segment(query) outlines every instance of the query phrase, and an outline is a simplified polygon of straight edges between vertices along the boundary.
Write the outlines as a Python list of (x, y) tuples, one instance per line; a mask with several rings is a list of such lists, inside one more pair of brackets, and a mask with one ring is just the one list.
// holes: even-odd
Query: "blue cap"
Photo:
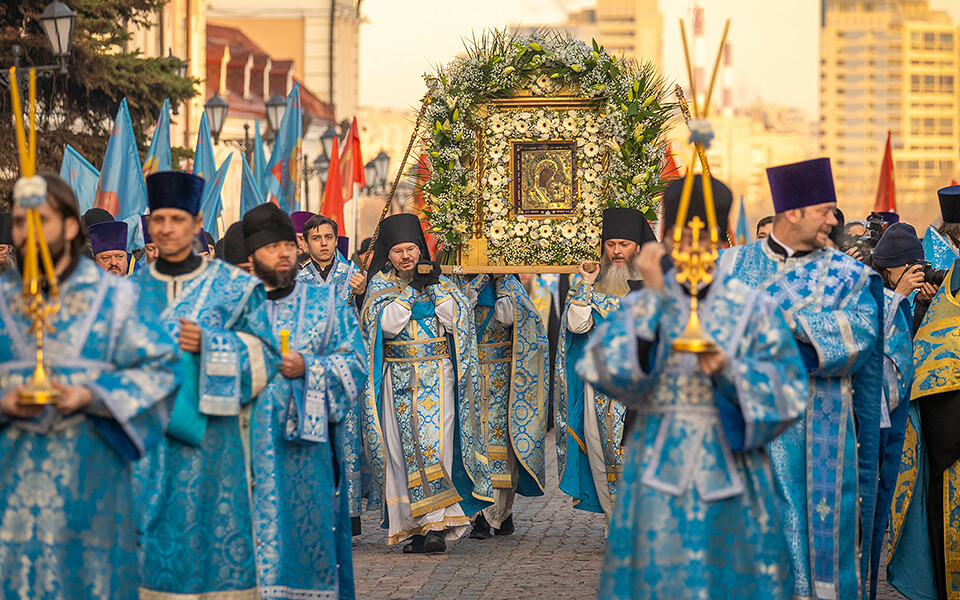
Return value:
[(890, 224), (895, 224), (900, 222), (900, 218), (898, 214), (894, 212), (886, 211), (881, 211), (876, 213), (878, 215), (882, 218), (885, 223)]
[(122, 221), (105, 221), (91, 225), (86, 229), (90, 239), (91, 249), (94, 255), (110, 251), (127, 251), (127, 223)]
[(149, 233), (149, 227), (150, 215), (141, 215), (141, 224), (144, 244), (148, 244), (152, 243), (152, 239)]
[(913, 226), (905, 223), (895, 223), (889, 225), (876, 245), (873, 254), (873, 266), (883, 268), (893, 268), (913, 263), (924, 258), (924, 250)]
[(183, 210), (194, 216), (199, 215), (204, 183), (203, 179), (190, 173), (176, 171), (157, 172), (146, 178), (146, 183), (149, 207), (151, 212), (161, 209), (168, 208)]
[(781, 213), (790, 210), (830, 203), (837, 203), (830, 162), (830, 158), (819, 158), (800, 162), (768, 168), (766, 172), (772, 196), (775, 213)]
[(952, 185), (938, 190), (938, 195), (942, 219), (946, 223), (960, 223), (960, 185)]

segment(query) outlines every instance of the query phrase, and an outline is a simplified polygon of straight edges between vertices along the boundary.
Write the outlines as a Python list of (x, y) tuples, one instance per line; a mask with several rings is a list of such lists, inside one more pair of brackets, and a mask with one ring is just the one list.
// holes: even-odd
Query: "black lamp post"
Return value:
[[(58, 1), (54, 1), (46, 7), (39, 17), (39, 21), (53, 53), (57, 60), (56, 64), (30, 67), (40, 76), (50, 78), (55, 71), (61, 74), (68, 73), (68, 62), (70, 58), (76, 18), (76, 14), (64, 4)], [(28, 75), (19, 70), (23, 49), (19, 44), (12, 44), (11, 51), (14, 57), (13, 66), (18, 68), (17, 77)], [(0, 73), (0, 80), (6, 88), (10, 83), (9, 70), (3, 69)]]
[(320, 139), (326, 157), (331, 157), (333, 150), (333, 141), (338, 138), (338, 136), (334, 127), (330, 126), (321, 134)]
[[(189, 61), (185, 61), (174, 55), (173, 55), (171, 47), (168, 52), (166, 59), (169, 63), (173, 65), (177, 72), (177, 75), (181, 78), (187, 78), (189, 66)], [(173, 106), (171, 111), (173, 115), (179, 115), (179, 103), (175, 103)]]
[(219, 137), (223, 127), (229, 108), (229, 103), (216, 93), (208, 100), (204, 107), (208, 117), (208, 125), (215, 144), (219, 143)]
[(380, 185), (385, 185), (386, 182), (390, 158), (382, 149), (372, 161), (374, 165), (376, 177)]
[(265, 103), (265, 109), (269, 130), (275, 133), (278, 132), (286, 107), (286, 100), (281, 94), (273, 94)]

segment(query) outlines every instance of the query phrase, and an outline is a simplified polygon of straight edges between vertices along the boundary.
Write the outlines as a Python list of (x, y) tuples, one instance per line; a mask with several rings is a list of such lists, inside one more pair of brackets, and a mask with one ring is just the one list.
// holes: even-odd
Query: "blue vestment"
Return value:
[(352, 290), (349, 282), (352, 275), (360, 271), (354, 263), (343, 258), (339, 251), (335, 251), (333, 263), (326, 279), (322, 277), (313, 260), (309, 260), (303, 268), (297, 273), (297, 280), (318, 285), (330, 285), (335, 288), (337, 294), (344, 303), (348, 303)]
[[(572, 497), (576, 508), (593, 512), (608, 512), (612, 503), (616, 498), (617, 483), (622, 467), (622, 440), (626, 410), (624, 406), (611, 397), (587, 385), (575, 370), (576, 363), (581, 357), (591, 329), (602, 323), (619, 305), (619, 297), (598, 292), (581, 282), (570, 288), (560, 323), (561, 339), (557, 350), (554, 387), (556, 401), (555, 428), (560, 490)], [(585, 330), (574, 334), (569, 325), (572, 307), (590, 311)], [(591, 466), (588, 435), (599, 439), (594, 458), (596, 469)], [(597, 479), (604, 479), (605, 486), (598, 491)]]
[[(138, 287), (126, 280), (104, 272), (87, 258), (80, 258), (73, 272), (60, 284), (61, 308), (52, 321), (53, 331), (44, 334), (44, 358), (52, 381), (65, 385), (89, 387), (94, 401), (83, 411), (65, 417), (49, 406), (34, 419), (0, 419), (0, 597), (38, 600), (136, 600), (140, 578), (137, 563), (137, 540), (131, 484), (132, 463), (160, 440), (165, 411), (162, 401), (176, 388), (176, 350), (172, 339), (143, 302)], [(0, 280), (0, 396), (29, 381), (36, 363), (35, 339), (23, 310), (22, 281), (15, 269), (8, 270)]]
[(273, 336), (265, 306), (266, 294), (260, 281), (219, 259), (204, 259), (196, 270), (176, 277), (160, 274), (156, 262), (134, 276), (142, 287), (144, 308), (158, 314), (169, 334), (179, 338), (180, 318), (197, 323), (202, 329), (202, 353), (181, 353), (185, 375), (171, 412), (171, 419), (162, 443), (138, 465), (139, 500), (143, 531), (143, 555), (144, 597), (154, 598), (231, 591), (253, 597), (257, 587), (251, 507), (251, 482), (247, 468), (250, 436), (250, 402), (273, 376), (279, 359), (272, 344)]
[[(478, 359), (472, 313), (468, 302), (455, 284), (445, 277), (418, 293), (412, 286), (400, 284), (392, 270), (375, 274), (369, 284), (360, 323), (369, 349), (369, 382), (364, 399), (362, 431), (374, 478), (370, 493), (370, 506), (382, 508), (382, 525), (389, 530), (388, 545), (434, 530), (453, 530), (455, 536), (464, 531), (469, 521), (465, 515), (473, 514), (492, 501), (492, 487), (481, 419)], [(391, 337), (384, 334), (384, 311), (394, 305), (407, 315), (400, 331)], [(405, 522), (401, 528), (387, 518), (392, 511)], [(438, 314), (442, 306), (446, 316), (442, 322)]]
[(254, 409), (252, 435), (253, 511), (259, 591), (263, 599), (354, 599), (348, 481), (359, 479), (359, 473), (347, 470), (358, 460), (359, 423), (346, 417), (352, 415), (367, 381), (366, 353), (354, 312), (338, 299), (332, 286), (320, 286), (299, 282), (286, 297), (266, 302), (275, 345), (280, 346), (280, 331), (289, 331), (291, 349), (299, 352), (305, 361), (305, 375), (290, 380), (278, 372), (257, 398)]
[(577, 369), (585, 381), (633, 408), (638, 415), (626, 444), (627, 457), (611, 522), (599, 594), (599, 598), (658, 598), (674, 600), (708, 598), (789, 599), (792, 591), (789, 554), (781, 525), (777, 493), (765, 447), (802, 415), (807, 395), (806, 373), (794, 340), (774, 301), (718, 270), (698, 312), (704, 328), (730, 358), (726, 367), (711, 378), (699, 371), (697, 355), (672, 351), (671, 341), (681, 335), (689, 318), (689, 297), (669, 273), (665, 292), (646, 288), (626, 296), (623, 306), (593, 333)]
[(777, 482), (787, 502), (784, 522), (790, 545), (794, 574), (794, 596), (827, 600), (857, 598), (868, 575), (875, 525), (887, 510), (877, 508), (883, 362), (882, 327), (882, 286), (878, 274), (845, 254), (831, 250), (818, 250), (790, 259), (774, 251), (767, 239), (723, 250), (720, 260), (722, 268), (747, 284), (770, 294), (780, 307), (796, 339), (809, 374), (810, 395), (804, 418), (770, 445)]

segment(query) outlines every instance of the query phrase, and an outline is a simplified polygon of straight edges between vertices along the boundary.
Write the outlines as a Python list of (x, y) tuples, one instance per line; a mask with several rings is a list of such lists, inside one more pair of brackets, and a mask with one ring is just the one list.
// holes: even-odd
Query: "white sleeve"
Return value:
[(514, 323), (513, 302), (511, 298), (505, 296), (497, 299), (494, 308), (495, 317), (499, 323), (505, 327), (511, 327)]
[(411, 318), (412, 310), (396, 300), (386, 306), (382, 311), (380, 323), (384, 339), (392, 339), (404, 329)]
[(591, 330), (594, 324), (592, 313), (592, 307), (589, 305), (570, 304), (567, 310), (567, 328), (571, 333), (578, 334), (585, 334)]
[(435, 313), (442, 330), (439, 335), (445, 335), (447, 331), (453, 331), (457, 328), (454, 323), (454, 317), (455, 303), (450, 295), (448, 296), (435, 306)]

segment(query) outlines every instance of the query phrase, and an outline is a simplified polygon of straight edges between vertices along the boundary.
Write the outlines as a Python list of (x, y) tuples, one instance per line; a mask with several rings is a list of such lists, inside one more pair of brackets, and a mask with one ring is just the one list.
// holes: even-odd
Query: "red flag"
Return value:
[(886, 147), (881, 167), (880, 175), (874, 209), (875, 212), (896, 212), (895, 197), (894, 167), (892, 156), (890, 130), (888, 133)]
[(414, 212), (421, 220), (421, 225), (429, 252), (430, 250), (431, 256), (435, 254), (437, 243), (436, 237), (429, 231), (431, 226), (423, 211), (424, 203), (424, 193), (422, 187), (429, 178), (429, 160), (427, 154), (423, 153), (420, 157), (416, 166), (416, 170), (414, 190)]
[(344, 205), (344, 199), (342, 195), (341, 178), (341, 165), (338, 144), (338, 140), (334, 137), (328, 173), (328, 178), (325, 185), (323, 201), (321, 209), (321, 214), (330, 218), (336, 221), (340, 232), (345, 232)]
[(672, 152), (672, 143), (668, 145), (666, 154), (662, 165), (661, 174), (661, 179), (665, 180), (680, 177), (681, 173), (677, 165)]
[(358, 129), (356, 117), (354, 117), (340, 159), (340, 173), (343, 202), (352, 199), (354, 195), (354, 183), (358, 183), (357, 190), (366, 186), (365, 174)]

